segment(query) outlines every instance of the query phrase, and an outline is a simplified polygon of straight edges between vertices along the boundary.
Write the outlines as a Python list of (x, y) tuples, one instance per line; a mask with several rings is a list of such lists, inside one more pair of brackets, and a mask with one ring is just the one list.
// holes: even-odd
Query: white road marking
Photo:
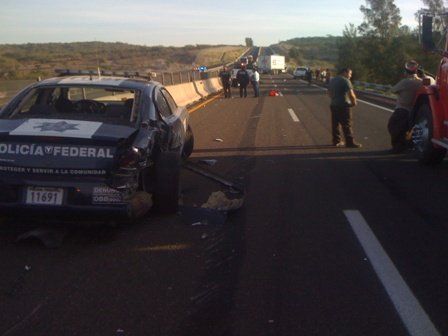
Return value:
[(440, 334), (412, 292), (375, 236), (360, 212), (356, 210), (345, 210), (344, 213), (363, 248), (372, 266), (387, 292), (398, 313), (411, 336), (440, 336)]
[(323, 91), (329, 91), (327, 89), (322, 87), (315, 84), (310, 85), (312, 86), (320, 89)]
[(300, 122), (299, 118), (298, 118), (293, 109), (289, 108), (288, 107), (288, 111), (291, 117), (294, 122)]
[(376, 104), (371, 103), (360, 99), (356, 99), (359, 101), (365, 104), (381, 109), (392, 113), (393, 111), (394, 113), (394, 110), (384, 107), (380, 106)]

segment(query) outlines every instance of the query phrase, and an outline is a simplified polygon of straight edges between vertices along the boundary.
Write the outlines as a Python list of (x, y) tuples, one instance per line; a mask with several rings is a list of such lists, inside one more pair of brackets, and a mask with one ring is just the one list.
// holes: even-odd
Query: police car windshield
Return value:
[(130, 123), (132, 114), (136, 107), (138, 91), (125, 89), (85, 86), (59, 86), (49, 87), (45, 86), (32, 89), (18, 102), (12, 110), (7, 112), (2, 118), (16, 119), (31, 118), (67, 118), (79, 120), (99, 121), (125, 124)]

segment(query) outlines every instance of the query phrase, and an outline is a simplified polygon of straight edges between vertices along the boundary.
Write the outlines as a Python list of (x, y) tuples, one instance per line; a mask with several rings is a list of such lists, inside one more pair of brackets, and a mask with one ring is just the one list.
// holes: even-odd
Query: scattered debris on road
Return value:
[(26, 272), (27, 271), (30, 271), (31, 270), (31, 266), (27, 265), (26, 264), (24, 268)]
[(199, 162), (209, 166), (214, 166), (217, 162), (217, 160), (215, 159), (203, 159), (199, 160)]
[(31, 238), (37, 239), (44, 244), (45, 247), (50, 248), (57, 248), (61, 246), (64, 239), (68, 231), (64, 228), (49, 228), (44, 227), (38, 228), (27, 232), (17, 237), (16, 242), (27, 240)]
[(224, 140), (220, 138), (216, 138), (215, 140), (214, 138), (214, 141), (219, 142), (223, 142)]
[(238, 209), (242, 207), (243, 203), (243, 198), (237, 199), (229, 199), (222, 191), (218, 191), (212, 193), (209, 198), (208, 201), (201, 206), (202, 208), (219, 210), (222, 211), (233, 211)]
[(134, 194), (131, 199), (130, 204), (132, 211), (133, 217), (137, 218), (141, 217), (147, 213), (152, 207), (153, 206), (152, 195), (148, 193), (143, 191), (139, 191)]
[(193, 207), (183, 206), (179, 209), (183, 220), (187, 225), (197, 226), (214, 225), (222, 225), (226, 222), (227, 218), (227, 212), (219, 211), (212, 209)]
[(174, 244), (161, 245), (155, 246), (143, 247), (135, 249), (135, 251), (140, 252), (157, 252), (176, 251), (180, 251), (185, 250), (191, 248), (191, 246), (187, 244), (174, 243)]
[(280, 96), (280, 90), (276, 89), (271, 90), (269, 92), (269, 96), (272, 97)]

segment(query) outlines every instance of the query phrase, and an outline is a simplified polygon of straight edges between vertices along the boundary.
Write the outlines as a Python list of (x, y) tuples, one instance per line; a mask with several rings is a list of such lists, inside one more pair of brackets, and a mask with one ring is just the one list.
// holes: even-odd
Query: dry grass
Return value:
[(195, 63), (198, 65), (208, 64), (209, 65), (214, 65), (232, 62), (240, 56), (247, 48), (240, 46), (222, 46), (220, 47), (216, 47), (204, 49), (197, 53)]

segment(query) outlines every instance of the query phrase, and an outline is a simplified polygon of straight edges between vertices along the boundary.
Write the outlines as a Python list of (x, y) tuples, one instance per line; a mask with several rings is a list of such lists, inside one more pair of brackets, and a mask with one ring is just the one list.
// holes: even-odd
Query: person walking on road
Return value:
[(231, 98), (231, 74), (226, 66), (223, 66), (223, 67), (219, 74), (220, 79), (223, 86), (224, 94), (225, 98)]
[(251, 77), (251, 80), (254, 92), (254, 97), (259, 97), (259, 86), (260, 76), (256, 68), (254, 68), (253, 71), (253, 73)]
[(305, 77), (308, 83), (308, 85), (311, 85), (312, 83), (312, 71), (311, 69), (307, 69), (306, 72)]
[(331, 74), (330, 69), (327, 68), (326, 71), (325, 81), (326, 85), (328, 85), (331, 79)]
[(411, 111), (412, 111), (417, 90), (422, 86), (422, 80), (417, 76), (418, 64), (416, 61), (409, 61), (405, 63), (405, 77), (392, 87), (391, 91), (397, 95), (397, 100), (395, 109), (388, 122), (388, 130), (391, 137), (392, 153), (400, 153), (406, 151), (410, 145), (410, 124), (409, 120)]
[(340, 128), (341, 126), (345, 139), (345, 147), (352, 148), (360, 148), (362, 145), (354, 141), (352, 126), (352, 118), (351, 107), (356, 106), (357, 104), (357, 99), (350, 80), (353, 71), (349, 68), (343, 68), (336, 77), (332, 78), (329, 83), (328, 94), (331, 99), (330, 110), (331, 108), (332, 126), (332, 136), (333, 146), (340, 147), (344, 146), (344, 142), (342, 142)]
[(238, 70), (236, 77), (238, 82), (240, 86), (240, 97), (247, 97), (247, 85), (249, 84), (250, 80), (250, 78), (245, 66), (243, 65), (240, 70)]

